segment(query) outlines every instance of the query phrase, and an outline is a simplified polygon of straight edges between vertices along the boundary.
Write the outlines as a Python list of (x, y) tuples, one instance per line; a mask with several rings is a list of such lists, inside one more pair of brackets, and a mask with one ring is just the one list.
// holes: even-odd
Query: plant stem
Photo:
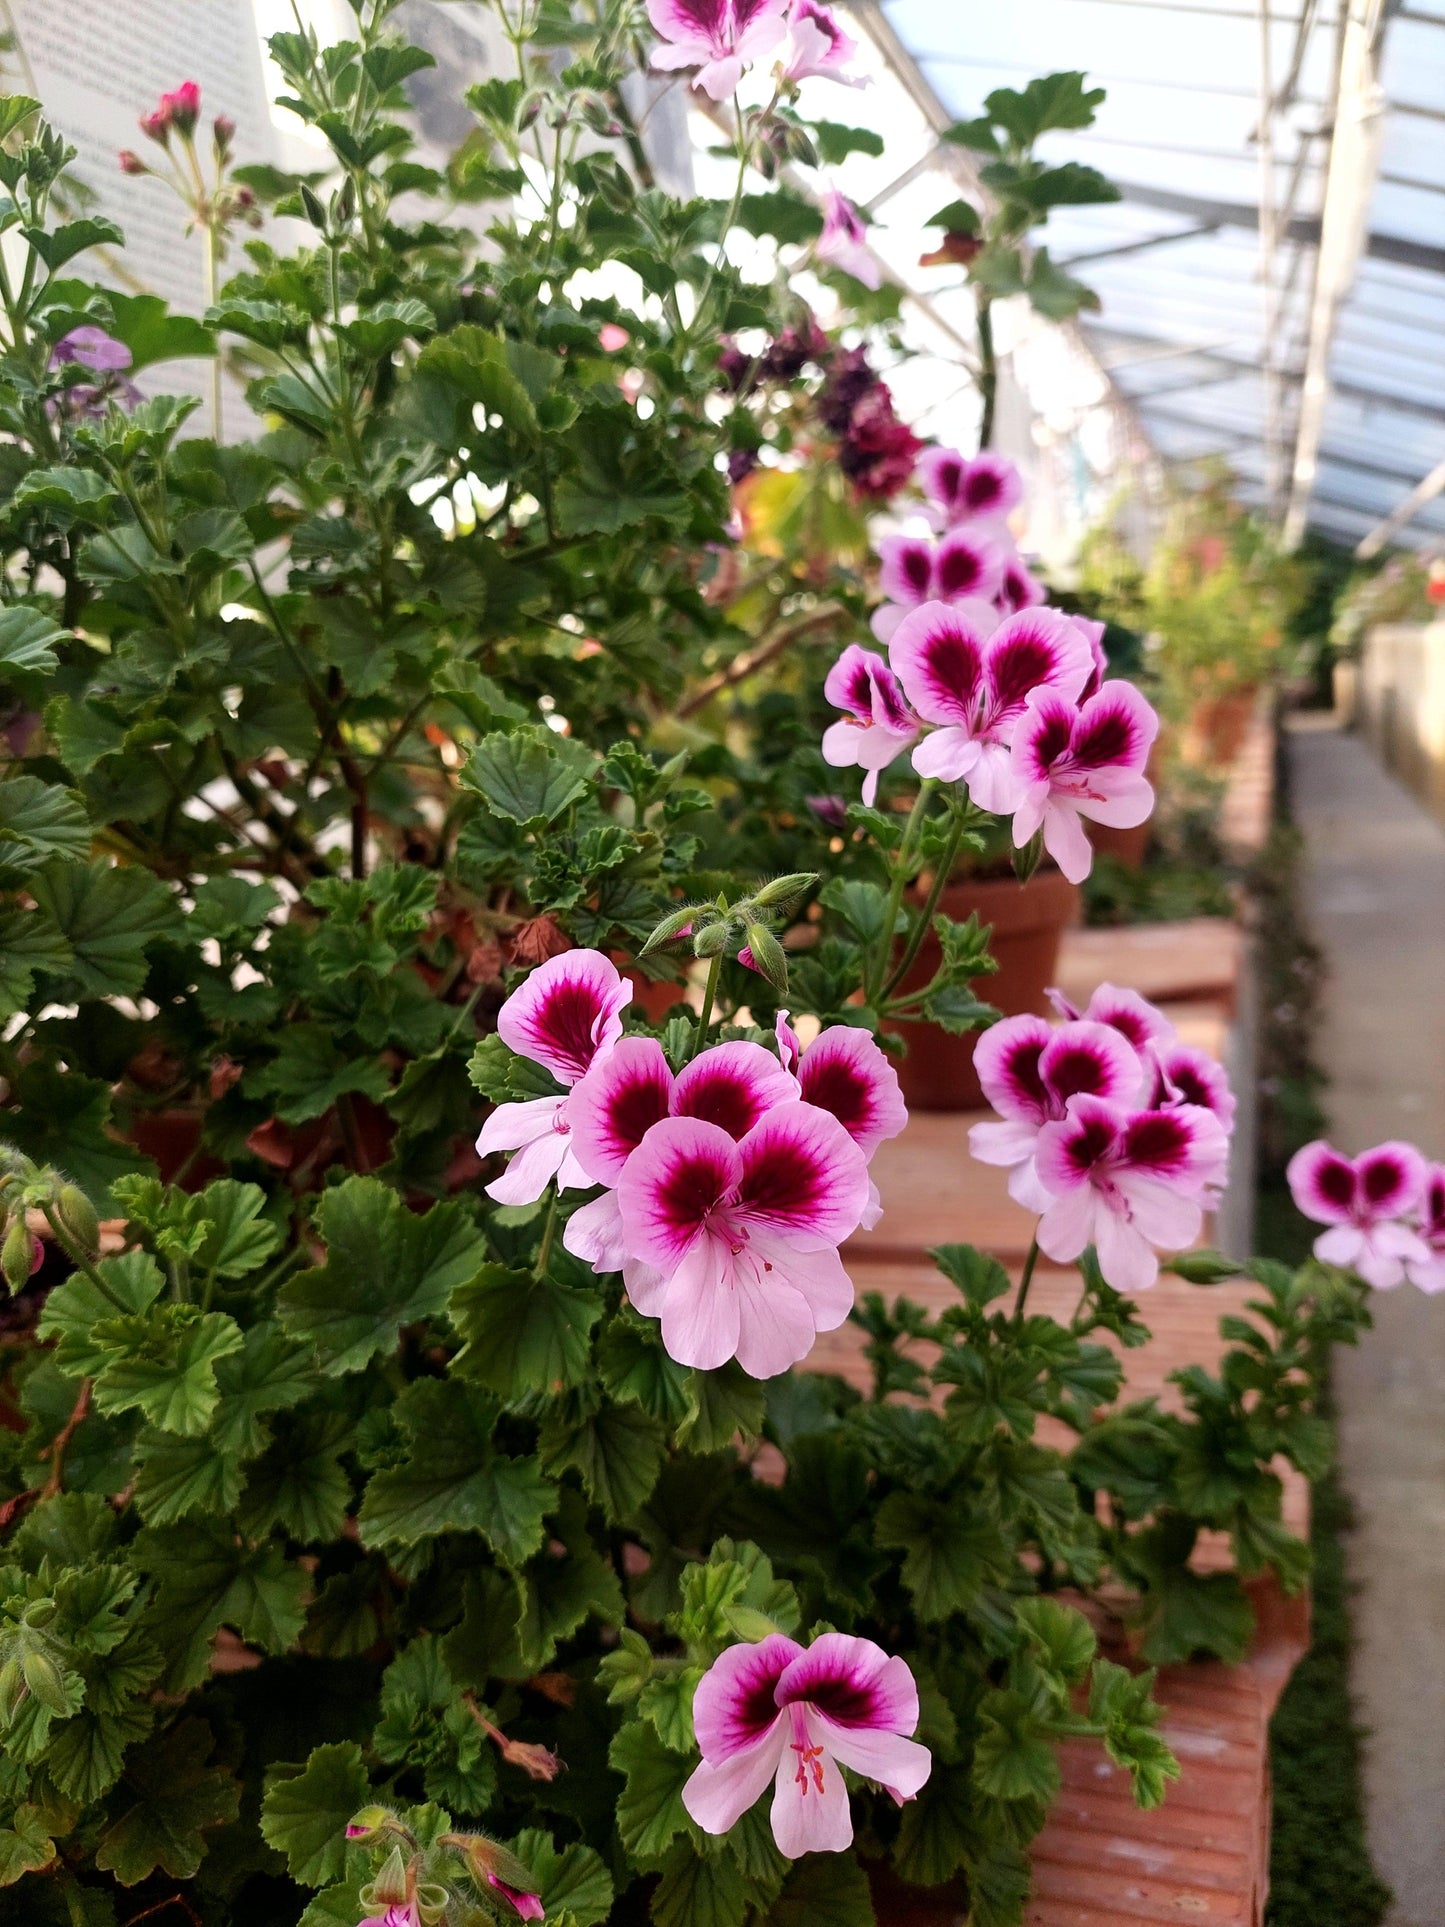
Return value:
[(702, 1004), (699, 1014), (690, 1059), (697, 1056), (703, 1047), (711, 1018), (723, 959), (720, 951), (711, 961), (704, 989)]
[(61, 1224), (53, 1207), (44, 1204), (42, 1211), (57, 1242), (70, 1258), (72, 1262), (118, 1312), (128, 1314), (130, 1308), (126, 1306), (106, 1282), (94, 1265)]
[(980, 359), (979, 385), (983, 406), (979, 437), (980, 449), (988, 448), (992, 441), (997, 395), (997, 360), (994, 339), (990, 297), (979, 290), (977, 297), (977, 323)]
[(76, 1432), (89, 1414), (94, 1380), (87, 1376), (82, 1380), (80, 1390), (69, 1417), (46, 1450), (50, 1458), (50, 1469), (41, 1494), (42, 1500), (54, 1497), (61, 1492), (65, 1454)]
[(555, 1183), (551, 1192), (541, 1245), (533, 1272), (534, 1278), (541, 1281), (547, 1274), (555, 1236), (558, 1213), (559, 1193)]
[[(207, 221), (205, 229), (205, 294), (208, 311), (217, 301), (220, 238), (213, 218)], [(213, 423), (213, 439), (220, 445), (223, 432), (223, 370), (218, 340), (211, 368), (211, 399)]]
[(1024, 1265), (1013, 1321), (1016, 1329), (1022, 1326), (1027, 1299), (1040, 1251), (1037, 1235), (1034, 1235)]
[(963, 818), (957, 818), (950, 831), (949, 838), (936, 869), (925, 904), (908, 939), (902, 958), (885, 982), (881, 995), (884, 1000), (899, 986), (914, 963), (932, 922), (939, 900), (950, 879), (953, 865), (963, 833)]
[(937, 785), (937, 779), (928, 778), (922, 783), (907, 822), (897, 856), (875, 969), (869, 972), (869, 1003), (876, 1003), (884, 979), (889, 969), (898, 914), (908, 879), (908, 865), (928, 804)]

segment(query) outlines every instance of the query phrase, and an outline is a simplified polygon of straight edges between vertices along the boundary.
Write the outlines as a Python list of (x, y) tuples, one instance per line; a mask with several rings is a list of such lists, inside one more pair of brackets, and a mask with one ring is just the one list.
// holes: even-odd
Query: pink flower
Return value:
[(858, 43), (845, 32), (832, 10), (815, 0), (793, 0), (788, 17), (788, 44), (784, 52), (782, 70), (784, 78), (796, 82), (814, 76), (827, 78), (854, 86), (868, 86), (871, 77), (849, 71), (858, 51)]
[(781, 1634), (725, 1650), (697, 1685), (692, 1712), (702, 1760), (684, 1787), (682, 1798), (689, 1815), (706, 1833), (725, 1835), (774, 1782), (770, 1822), (779, 1851), (791, 1859), (810, 1851), (843, 1851), (853, 1835), (849, 1797), (840, 1768), (844, 1766), (886, 1788), (899, 1800), (914, 1797), (930, 1775), (929, 1750), (910, 1738), (920, 1717), (917, 1688), (908, 1665), (866, 1639), (828, 1632), (805, 1649)]
[(420, 1915), (415, 1898), (387, 1905), (381, 1914), (369, 1917), (359, 1923), (359, 1927), (421, 1927)]
[(675, 1077), (656, 1039), (623, 1038), (574, 1089), (567, 1105), (573, 1154), (588, 1181), (609, 1187), (605, 1194), (574, 1212), (563, 1232), (564, 1246), (601, 1273), (623, 1270), (629, 1259), (615, 1187), (627, 1163), (654, 1124), (670, 1116), (694, 1117), (718, 1126), (740, 1140), (776, 1105), (797, 1100), (796, 1082), (764, 1048), (742, 1039), (707, 1048)]
[[(510, 1049), (548, 1069), (568, 1089), (578, 1083), (598, 1057), (612, 1049), (622, 1034), (622, 1010), (632, 1001), (632, 985), (600, 951), (576, 949), (548, 958), (507, 1000), (498, 1016), (498, 1032)], [(508, 1206), (535, 1202), (555, 1178), (559, 1189), (586, 1188), (591, 1181), (572, 1153), (568, 1095), (501, 1104), (486, 1120), (475, 1146), (482, 1157), (500, 1151), (517, 1152), (504, 1175), (486, 1187), (489, 1196)]]
[(513, 1888), (492, 1871), (487, 1871), (485, 1876), (489, 1886), (501, 1895), (522, 1919), (539, 1921), (545, 1918), (544, 1909), (538, 1895)]
[(600, 347), (607, 353), (617, 352), (628, 345), (631, 339), (629, 331), (616, 323), (603, 322), (598, 330), (598, 339)]
[(734, 1356), (754, 1378), (772, 1377), (806, 1355), (818, 1333), (841, 1325), (852, 1306), (853, 1290), (836, 1248), (858, 1226), (869, 1199), (865, 1157), (834, 1116), (799, 1101), (773, 1109), (738, 1142), (716, 1123), (674, 1116), (652, 1126), (623, 1168), (616, 1188), (629, 1264), (623, 1269), (632, 1303), (644, 1316), (660, 1318), (664, 1346), (678, 1363), (712, 1370)]
[(1106, 1024), (1121, 1033), (1141, 1056), (1153, 1046), (1178, 1040), (1176, 1028), (1163, 1013), (1132, 989), (1105, 982), (1096, 986), (1086, 1009), (1082, 1012), (1057, 989), (1046, 992), (1052, 1005), (1066, 1021), (1077, 1021), (1082, 1018), (1092, 1023)]
[(930, 448), (920, 456), (916, 473), (918, 482), (929, 499), (940, 525), (947, 528), (970, 520), (1002, 522), (1023, 500), (1023, 483), (1015, 464), (987, 449), (971, 460), (952, 449)]
[(898, 680), (883, 658), (854, 644), (848, 647), (829, 672), (823, 689), (828, 700), (847, 713), (825, 731), (821, 746), (823, 758), (833, 767), (859, 766), (866, 772), (862, 790), (863, 802), (871, 807), (875, 800), (880, 772), (917, 739), (921, 726), (909, 708)]
[(713, 100), (722, 100), (734, 94), (746, 65), (771, 51), (785, 35), (786, 0), (647, 0), (648, 17), (665, 44), (653, 50), (650, 64), (657, 69), (699, 68), (692, 84), (704, 90)]
[[(896, 1071), (869, 1033), (843, 1024), (823, 1031), (803, 1049), (785, 1010), (778, 1011), (775, 1027), (780, 1059), (794, 1077), (796, 1091), (803, 1101), (835, 1116), (870, 1162), (882, 1142), (900, 1134), (909, 1117)], [(876, 1184), (870, 1177), (867, 1203), (859, 1223), (870, 1230), (882, 1216), (883, 1204)]]
[(1426, 1258), (1411, 1257), (1405, 1266), (1410, 1280), (1426, 1293), (1433, 1294), (1445, 1289), (1445, 1166), (1430, 1165), (1420, 1209), (1419, 1235), (1429, 1254)]
[(199, 117), (201, 101), (201, 91), (198, 82), (189, 80), (181, 83), (173, 91), (162, 94), (159, 106), (159, 114), (184, 136), (192, 135)]
[(852, 203), (836, 190), (830, 190), (824, 200), (824, 229), (815, 244), (814, 252), (819, 260), (848, 274), (871, 290), (877, 290), (881, 283), (881, 268), (868, 246), (866, 226)]
[(1149, 1052), (1156, 1078), (1154, 1091), (1150, 1101), (1154, 1108), (1164, 1109), (1187, 1105), (1211, 1110), (1227, 1132), (1232, 1130), (1237, 1108), (1236, 1099), (1223, 1066), (1197, 1047), (1189, 1045), (1176, 1038), (1155, 1040)]
[(873, 613), (871, 628), (880, 641), (889, 642), (909, 610), (932, 600), (963, 606), (965, 615), (986, 634), (998, 625), (1000, 617), (994, 603), (1007, 560), (1006, 546), (989, 531), (949, 531), (940, 542), (909, 535), (886, 537), (879, 540), (880, 586), (889, 600)]
[(71, 330), (56, 342), (49, 357), (52, 366), (74, 363), (100, 373), (113, 373), (128, 369), (133, 362), (130, 349), (98, 326), (82, 325)]
[(1053, 609), (1033, 609), (1010, 617), (991, 631), (962, 608), (934, 600), (913, 611), (900, 625), (890, 644), (890, 658), (910, 702), (921, 717), (940, 726), (915, 749), (912, 764), (919, 775), (949, 781), (966, 780), (974, 804), (997, 814), (1011, 813), (1017, 804), (1017, 782), (1008, 750), (1027, 700), (1034, 689), (1045, 688), (1072, 703), (1090, 671), (1089, 647), (1072, 619)]
[(1425, 1202), (1432, 1171), (1420, 1151), (1406, 1142), (1388, 1141), (1350, 1160), (1321, 1139), (1298, 1150), (1286, 1169), (1293, 1200), (1304, 1216), (1330, 1227), (1314, 1241), (1314, 1255), (1324, 1262), (1353, 1270), (1375, 1289), (1390, 1289), (1400, 1284), (1413, 1267), (1423, 1267), (1431, 1258), (1431, 1247), (1405, 1221)]
[(1081, 817), (1124, 828), (1144, 822), (1153, 808), (1154, 792), (1143, 772), (1158, 726), (1158, 717), (1141, 693), (1128, 682), (1112, 681), (1079, 707), (1054, 687), (1033, 690), (1012, 739), (1010, 762), (1016, 800), (1012, 840), (1021, 848), (1042, 828), (1044, 845), (1067, 879), (1076, 884), (1089, 874), (1093, 853)]
[(1054, 1197), (1041, 1183), (1035, 1166), (1039, 1136), (1045, 1124), (1065, 1119), (1070, 1100), (1083, 1094), (1128, 1107), (1141, 1102), (1152, 1080), (1135, 1050), (1117, 1030), (1096, 1022), (1073, 1020), (1056, 1029), (1039, 1016), (1021, 1015), (1005, 1019), (981, 1035), (974, 1052), (974, 1064), (983, 1091), (1000, 1118), (972, 1126), (969, 1133), (970, 1151), (980, 1162), (1010, 1168), (1009, 1194), (1027, 1209), (1041, 1214)]
[(1223, 1183), (1229, 1139), (1214, 1113), (1189, 1106), (1166, 1110), (1133, 1110), (1084, 1094), (1071, 1100), (1064, 1120), (1043, 1125), (1035, 1154), (1038, 1179), (1052, 1199), (1039, 1220), (1037, 1236), (1042, 1252), (1059, 1262), (1073, 1262), (1092, 1242), (1105, 1280), (1117, 1290), (1138, 1292), (1153, 1285), (1159, 1272), (1155, 1247), (1179, 1251), (1192, 1243), (1200, 1231), (1204, 1197)]
[(996, 606), (1006, 614), (1013, 613), (1045, 602), (1046, 592), (1043, 586), (1031, 573), (1018, 556), (1014, 555), (1005, 562), (999, 588), (995, 596)]

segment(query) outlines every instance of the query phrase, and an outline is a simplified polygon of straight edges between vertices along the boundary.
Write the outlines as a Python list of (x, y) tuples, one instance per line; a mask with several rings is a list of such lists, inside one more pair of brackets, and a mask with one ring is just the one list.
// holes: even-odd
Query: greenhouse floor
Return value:
[[(1369, 1842), (1375, 1865), (1397, 1894), (1388, 1927), (1438, 1927), (1445, 1914), (1445, 1375), (1445, 1307), (1411, 1288), (1376, 1296), (1374, 1333), (1336, 1356), (1334, 1369), (1343, 1475), (1356, 1520), (1346, 1550), (1353, 1587), (1354, 1685), (1366, 1737), (1365, 1784)], [(1303, 903), (1328, 968), (1318, 1061), (1331, 1079), (1325, 1100), (1334, 1141), (1351, 1154), (1389, 1137), (1410, 1139), (1435, 1158), (1445, 1155), (1445, 1009), (1439, 993), (1445, 952), (1445, 831), (1384, 771), (1362, 738), (1298, 716), (1289, 738), (1292, 810), (1306, 843)]]

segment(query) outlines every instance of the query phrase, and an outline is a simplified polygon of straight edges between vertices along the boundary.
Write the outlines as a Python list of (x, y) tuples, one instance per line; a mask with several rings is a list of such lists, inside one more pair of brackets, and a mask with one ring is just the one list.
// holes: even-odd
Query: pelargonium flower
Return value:
[(421, 1927), (420, 1913), (415, 1898), (389, 1903), (380, 1914), (367, 1917), (359, 1923), (359, 1927)]
[(1410, 1281), (1431, 1295), (1445, 1289), (1445, 1166), (1434, 1164), (1429, 1167), (1425, 1188), (1419, 1207), (1419, 1235), (1428, 1252), (1427, 1258), (1409, 1258), (1406, 1267)]
[(1120, 1032), (1141, 1056), (1153, 1046), (1178, 1039), (1177, 1029), (1164, 1013), (1131, 988), (1101, 982), (1092, 993), (1086, 1008), (1082, 1011), (1057, 988), (1048, 989), (1047, 998), (1065, 1021), (1085, 1020), (1108, 1025)]
[[(780, 1059), (795, 1080), (796, 1093), (806, 1102), (834, 1115), (870, 1162), (880, 1145), (903, 1131), (909, 1117), (895, 1068), (868, 1032), (844, 1024), (822, 1031), (804, 1048), (783, 1009), (778, 1012), (775, 1026)], [(882, 1218), (882, 1200), (876, 1184), (870, 1177), (867, 1203), (859, 1223), (869, 1230)]]
[(629, 1295), (640, 1314), (660, 1319), (664, 1347), (677, 1363), (713, 1370), (734, 1356), (753, 1378), (773, 1377), (806, 1355), (818, 1332), (834, 1329), (847, 1318), (854, 1292), (836, 1248), (857, 1228), (868, 1202), (866, 1159), (835, 1117), (798, 1101), (772, 1109), (739, 1143), (717, 1124), (673, 1116), (652, 1126), (621, 1171), (617, 1189), (628, 1262), (624, 1269)]
[(1403, 1141), (1387, 1141), (1351, 1160), (1322, 1140), (1316, 1140), (1295, 1153), (1286, 1170), (1294, 1202), (1304, 1216), (1329, 1227), (1314, 1241), (1313, 1252), (1320, 1260), (1354, 1271), (1375, 1289), (1391, 1289), (1403, 1281), (1411, 1267), (1423, 1267), (1432, 1251), (1418, 1232), (1405, 1222), (1425, 1201), (1431, 1169), (1418, 1149)]
[(652, 49), (650, 64), (655, 69), (699, 68), (692, 83), (717, 101), (735, 93), (745, 67), (773, 50), (786, 32), (786, 0), (647, 0), (648, 17), (665, 44)]
[(588, 1181), (609, 1187), (605, 1194), (574, 1212), (563, 1231), (564, 1246), (599, 1272), (621, 1271), (629, 1260), (615, 1188), (627, 1162), (654, 1124), (670, 1116), (699, 1117), (741, 1140), (775, 1105), (797, 1101), (797, 1085), (788, 1072), (761, 1045), (737, 1039), (705, 1049), (675, 1076), (655, 1038), (623, 1038), (589, 1070), (572, 1092), (568, 1105), (572, 1154)]
[(971, 459), (952, 449), (930, 448), (919, 457), (916, 478), (932, 505), (939, 526), (948, 527), (971, 520), (1002, 522), (1023, 499), (1023, 481), (1014, 463), (988, 449)]
[(1199, 1235), (1205, 1197), (1224, 1183), (1229, 1138), (1213, 1112), (1186, 1105), (1168, 1110), (1133, 1110), (1086, 1094), (1073, 1097), (1063, 1120), (1043, 1125), (1035, 1153), (1038, 1180), (1052, 1198), (1039, 1220), (1037, 1235), (1041, 1251), (1058, 1262), (1073, 1262), (1093, 1243), (1104, 1279), (1117, 1290), (1137, 1292), (1154, 1285), (1158, 1274), (1157, 1248), (1183, 1250)]
[(1155, 1074), (1155, 1087), (1150, 1102), (1154, 1108), (1171, 1108), (1182, 1104), (1211, 1110), (1226, 1131), (1232, 1130), (1237, 1108), (1237, 1102), (1224, 1067), (1204, 1051), (1176, 1038), (1155, 1041), (1148, 1052)]
[(1044, 846), (1069, 881), (1079, 883), (1090, 873), (1093, 850), (1080, 818), (1085, 817), (1120, 828), (1144, 823), (1153, 808), (1154, 791), (1143, 772), (1158, 726), (1158, 716), (1139, 691), (1126, 681), (1112, 681), (1080, 706), (1053, 687), (1033, 689), (1012, 737), (1010, 760), (1015, 797), (1013, 841), (1020, 848), (1042, 829)]
[(1142, 1102), (1151, 1080), (1137, 1053), (1117, 1030), (1096, 1022), (1074, 1020), (1054, 1029), (1042, 1017), (1026, 1014), (1004, 1019), (982, 1034), (974, 1050), (974, 1064), (982, 1090), (1000, 1117), (970, 1127), (970, 1151), (980, 1162), (1010, 1168), (1009, 1191), (1016, 1201), (1036, 1214), (1044, 1211), (1053, 1199), (1038, 1178), (1035, 1163), (1039, 1134), (1045, 1124), (1065, 1118), (1069, 1101), (1083, 1093), (1128, 1107)]
[(997, 607), (1006, 615), (1044, 603), (1047, 591), (1016, 554), (1005, 560), (999, 587), (994, 598)]
[(866, 226), (853, 204), (837, 190), (830, 190), (824, 200), (824, 229), (814, 245), (814, 253), (818, 259), (848, 274), (867, 288), (876, 291), (882, 282), (880, 265), (868, 247)]
[[(598, 1058), (614, 1047), (622, 1033), (622, 1011), (632, 1000), (632, 985), (600, 951), (575, 949), (551, 957), (536, 968), (504, 1004), (498, 1018), (498, 1033), (511, 1050), (547, 1068), (570, 1092)], [(592, 1182), (572, 1154), (567, 1094), (499, 1105), (485, 1121), (475, 1147), (482, 1157), (501, 1151), (517, 1152), (504, 1175), (486, 1187), (488, 1194), (507, 1206), (535, 1202), (555, 1177), (559, 1189), (585, 1188)]]
[(101, 373), (115, 373), (129, 369), (132, 364), (132, 354), (128, 347), (98, 326), (86, 324), (70, 330), (54, 344), (49, 359), (52, 367), (73, 363)]
[(828, 700), (847, 713), (825, 731), (821, 746), (823, 758), (833, 767), (859, 766), (866, 772), (862, 790), (863, 801), (871, 807), (875, 799), (881, 770), (918, 739), (920, 724), (909, 708), (898, 679), (883, 658), (854, 644), (848, 647), (829, 672), (823, 688)]
[(811, 77), (823, 77), (856, 87), (869, 85), (871, 77), (850, 70), (858, 52), (858, 43), (845, 32), (832, 9), (814, 0), (793, 0), (788, 15), (788, 43), (782, 60), (782, 72), (785, 79), (795, 82)]
[(913, 707), (922, 718), (939, 725), (914, 751), (913, 766), (920, 776), (967, 781), (972, 801), (995, 814), (1009, 814), (1017, 803), (1017, 782), (1008, 750), (1030, 694), (1041, 687), (1056, 693), (1061, 702), (1072, 703), (1090, 671), (1089, 649), (1076, 624), (1061, 612), (1044, 608), (1020, 612), (989, 632), (962, 607), (934, 601), (914, 610), (899, 626), (890, 645), (890, 660)]
[(844, 1851), (854, 1838), (849, 1799), (841, 1766), (882, 1785), (899, 1801), (914, 1797), (930, 1776), (930, 1751), (910, 1737), (919, 1723), (917, 1686), (907, 1664), (866, 1639), (828, 1632), (805, 1649), (782, 1634), (726, 1649), (699, 1682), (693, 1700), (693, 1719), (702, 1759), (682, 1790), (683, 1803), (695, 1823), (710, 1834), (725, 1835), (774, 1783), (770, 1821), (778, 1850), (791, 1859), (810, 1851)]
[(184, 135), (190, 135), (194, 130), (199, 117), (201, 104), (201, 90), (199, 84), (192, 79), (179, 84), (174, 90), (162, 94), (160, 101), (160, 113)]

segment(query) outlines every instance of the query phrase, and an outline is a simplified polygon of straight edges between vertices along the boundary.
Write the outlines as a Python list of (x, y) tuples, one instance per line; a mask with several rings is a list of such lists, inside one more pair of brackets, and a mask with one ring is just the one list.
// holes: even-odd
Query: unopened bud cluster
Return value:
[(520, 1919), (539, 1920), (545, 1918), (532, 1871), (503, 1845), (479, 1834), (443, 1833), (428, 1845), (421, 1843), (397, 1812), (374, 1804), (358, 1811), (344, 1829), (348, 1842), (381, 1850), (384, 1856), (369, 1882), (361, 1888), (359, 1897), (371, 1917), (408, 1923), (408, 1927), (440, 1927), (455, 1919), (475, 1919), (475, 1906), (462, 1883), (469, 1883), (485, 1900), (505, 1903)]
[(816, 873), (793, 873), (766, 882), (739, 903), (730, 906), (723, 898), (682, 906), (656, 926), (643, 947), (642, 956), (669, 942), (690, 938), (694, 955), (705, 960), (732, 956), (759, 973), (780, 994), (787, 993), (787, 956), (772, 926), (774, 921), (792, 914), (819, 878)]
[(13, 1294), (21, 1290), (43, 1261), (45, 1248), (31, 1230), (28, 1213), (41, 1212), (72, 1257), (88, 1257), (99, 1248), (99, 1222), (93, 1203), (79, 1187), (54, 1170), (38, 1166), (11, 1147), (0, 1145), (0, 1271)]

